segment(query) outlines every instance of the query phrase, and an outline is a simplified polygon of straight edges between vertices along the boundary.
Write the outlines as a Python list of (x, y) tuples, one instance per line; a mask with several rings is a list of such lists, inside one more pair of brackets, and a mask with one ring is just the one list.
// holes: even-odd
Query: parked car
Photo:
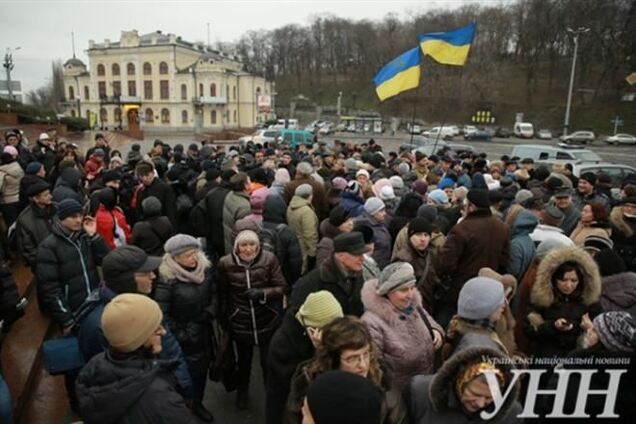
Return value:
[(577, 143), (586, 144), (595, 142), (596, 137), (593, 131), (576, 131), (568, 135), (564, 135), (560, 137), (561, 141), (568, 144)]
[(612, 183), (612, 187), (620, 187), (622, 183), (629, 174), (636, 174), (636, 168), (626, 165), (603, 162), (591, 163), (573, 164), (573, 174), (578, 177), (584, 173), (591, 172), (597, 174), (601, 173), (609, 176)]
[(498, 127), (495, 132), (495, 137), (504, 138), (508, 138), (511, 136), (512, 132), (509, 128), (503, 127)]
[(609, 144), (619, 145), (620, 144), (626, 144), (631, 145), (636, 144), (636, 137), (633, 135), (621, 133), (611, 136), (606, 138), (605, 142)]
[(273, 129), (262, 129), (257, 131), (251, 135), (239, 138), (239, 142), (243, 142), (243, 143), (251, 141), (255, 143), (259, 143), (272, 142), (276, 141), (280, 135), (280, 131)]
[(287, 129), (280, 130), (280, 135), (277, 139), (277, 141), (288, 144), (291, 148), (295, 148), (298, 144), (304, 144), (308, 146), (312, 146), (315, 140), (315, 135), (308, 131)]
[(476, 151), (474, 147), (470, 145), (464, 144), (449, 143), (448, 145), (452, 151), (458, 153), (456, 154), (469, 153), (475, 153)]
[(538, 139), (547, 140), (551, 140), (552, 138), (552, 134), (550, 130), (546, 129), (542, 129), (538, 131), (537, 136)]
[(597, 154), (590, 150), (567, 145), (551, 146), (528, 144), (521, 144), (514, 147), (510, 156), (516, 156), (520, 158), (530, 158), (535, 161), (552, 162), (559, 161), (575, 163), (598, 163), (603, 161)]
[(487, 128), (478, 128), (477, 130), (469, 134), (465, 134), (464, 137), (465, 140), (480, 141), (491, 141), (494, 132)]
[(439, 127), (434, 127), (429, 130), (423, 131), (421, 134), (426, 137), (435, 139), (436, 138), (445, 139), (443, 140), (448, 140), (452, 139), (455, 134), (455, 130), (453, 128), (444, 126), (445, 127), (441, 127), (437, 126)]
[(532, 123), (524, 122), (516, 122), (514, 125), (513, 132), (516, 137), (521, 138), (532, 138), (534, 135), (534, 128)]
[(411, 126), (410, 125), (409, 133), (412, 134), (420, 134), (422, 133), (422, 129), (420, 125), (416, 124), (415, 124)]
[(471, 125), (467, 125), (463, 127), (462, 132), (464, 136), (469, 135), (477, 131), (479, 129), (475, 126)]
[(349, 132), (356, 132), (356, 128), (355, 123), (351, 123), (346, 127), (346, 131)]
[(318, 130), (318, 134), (321, 135), (328, 135), (334, 132), (334, 128), (335, 126), (333, 123), (329, 122), (328, 123), (324, 123)]

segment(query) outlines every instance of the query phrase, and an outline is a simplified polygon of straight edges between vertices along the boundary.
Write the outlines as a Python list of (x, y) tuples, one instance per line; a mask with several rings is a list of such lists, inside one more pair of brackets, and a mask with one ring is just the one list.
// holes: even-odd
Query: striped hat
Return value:
[(633, 352), (636, 333), (636, 322), (629, 312), (621, 311), (612, 311), (601, 314), (594, 318), (593, 323), (602, 344), (611, 351)]

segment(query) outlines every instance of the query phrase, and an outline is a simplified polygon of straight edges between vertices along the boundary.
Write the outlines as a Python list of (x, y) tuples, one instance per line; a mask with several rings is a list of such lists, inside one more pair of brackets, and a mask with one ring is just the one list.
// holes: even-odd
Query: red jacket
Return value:
[(127, 222), (123, 211), (118, 207), (116, 207), (110, 211), (105, 208), (104, 205), (100, 205), (95, 216), (97, 231), (103, 238), (108, 246), (111, 250), (117, 247), (115, 243), (115, 219), (116, 219), (119, 227), (123, 230), (125, 238), (126, 244), (130, 242), (131, 230)]
[(94, 158), (94, 156), (91, 156), (84, 166), (85, 173), (88, 180), (93, 180), (100, 175), (103, 170), (105, 166), (104, 162), (98, 163)]

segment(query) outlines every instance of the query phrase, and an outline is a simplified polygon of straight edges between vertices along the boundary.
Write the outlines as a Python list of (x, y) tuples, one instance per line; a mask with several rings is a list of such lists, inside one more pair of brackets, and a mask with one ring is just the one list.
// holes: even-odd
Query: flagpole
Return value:
[[(444, 126), (448, 118), (449, 110), (451, 108), (447, 108), (439, 130), (435, 140), (434, 146), (432, 152), (432, 154), (436, 154), (436, 151), (439, 138), (442, 132)], [(459, 72), (455, 71), (455, 75), (459, 74), (459, 80), (457, 84), (455, 84), (455, 89), (454, 98), (456, 98), (459, 90), (459, 81), (461, 81), (461, 78), (463, 74), (463, 70), (464, 66), (460, 66)]]
[(410, 150), (414, 149), (413, 148), (413, 135), (414, 137), (413, 130), (414, 122), (416, 114), (417, 99), (417, 95), (415, 95), (413, 99), (413, 108), (411, 124), (410, 131)]

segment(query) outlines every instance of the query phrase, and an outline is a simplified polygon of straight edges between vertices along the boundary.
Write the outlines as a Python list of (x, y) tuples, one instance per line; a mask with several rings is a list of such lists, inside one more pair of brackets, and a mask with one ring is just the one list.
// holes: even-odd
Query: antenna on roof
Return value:
[(75, 51), (74, 36), (74, 32), (71, 32), (72, 41), (72, 45), (73, 57), (75, 60), (76, 56)]

